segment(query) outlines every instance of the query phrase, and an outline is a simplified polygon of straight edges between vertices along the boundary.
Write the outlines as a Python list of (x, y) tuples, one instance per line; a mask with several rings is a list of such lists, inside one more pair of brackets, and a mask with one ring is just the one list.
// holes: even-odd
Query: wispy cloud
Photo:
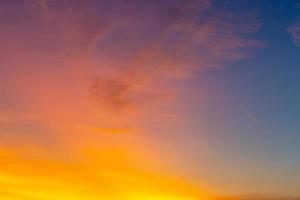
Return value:
[[(133, 1), (129, 5), (118, 4), (120, 10), (130, 10), (115, 17), (115, 13), (98, 15), (87, 18), (85, 14), (78, 21), (76, 16), (80, 16), (74, 7), (72, 12), (62, 11), (62, 21), (67, 21), (68, 25), (63, 31), (67, 38), (74, 38), (67, 46), (73, 52), (79, 49), (82, 55), (91, 54), (104, 58), (95, 63), (95, 67), (100, 73), (90, 86), (92, 98), (114, 108), (123, 108), (136, 103), (134, 99), (139, 99), (139, 102), (144, 102), (146, 96), (162, 96), (159, 91), (152, 92), (156, 82), (168, 77), (187, 77), (196, 70), (222, 66), (225, 62), (240, 59), (247, 57), (249, 48), (259, 46), (260, 42), (244, 37), (249, 33), (259, 30), (259, 24), (255, 19), (255, 12), (250, 12), (238, 17), (228, 11), (216, 11), (212, 9), (212, 1), (187, 1), (183, 3), (176, 3), (169, 5), (151, 3), (146, 5)], [(109, 65), (100, 66), (101, 62), (110, 62)], [(108, 67), (112, 74), (103, 73)], [(94, 52), (86, 51), (89, 47), (93, 47)], [(107, 53), (105, 44), (111, 44)], [(83, 65), (90, 64), (85, 58)], [(105, 29), (101, 28), (101, 24), (105, 24)], [(137, 10), (145, 11), (143, 13)], [(146, 41), (143, 37), (147, 37)]]
[(288, 28), (288, 31), (291, 35), (295, 44), (298, 46), (300, 46), (300, 22), (297, 22), (293, 24)]

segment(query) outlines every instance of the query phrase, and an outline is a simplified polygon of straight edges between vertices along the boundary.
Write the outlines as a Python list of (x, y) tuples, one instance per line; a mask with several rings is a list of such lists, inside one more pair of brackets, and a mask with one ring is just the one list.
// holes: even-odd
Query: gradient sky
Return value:
[(0, 198), (8, 200), (84, 200), (104, 199), (111, 200), (182, 200), (215, 199), (300, 198), (300, 67), (300, 1), (294, 0), (76, 0), (0, 0), (0, 186)]

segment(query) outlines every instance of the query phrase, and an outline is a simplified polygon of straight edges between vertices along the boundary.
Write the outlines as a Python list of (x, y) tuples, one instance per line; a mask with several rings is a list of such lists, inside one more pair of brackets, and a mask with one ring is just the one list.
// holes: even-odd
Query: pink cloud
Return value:
[(297, 22), (295, 23), (288, 28), (288, 31), (291, 35), (295, 44), (298, 46), (300, 46), (300, 23)]

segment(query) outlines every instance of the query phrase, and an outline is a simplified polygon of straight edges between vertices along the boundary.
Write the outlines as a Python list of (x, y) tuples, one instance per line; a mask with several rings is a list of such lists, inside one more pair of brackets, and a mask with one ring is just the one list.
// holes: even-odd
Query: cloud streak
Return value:
[[(113, 75), (105, 81), (106, 77), (98, 77), (92, 84), (91, 89), (92, 97), (97, 100), (102, 99), (102, 102), (115, 108), (124, 108), (136, 99), (144, 99), (144, 92), (149, 93), (155, 96), (155, 92), (151, 91), (156, 83), (167, 77), (184, 77), (188, 76), (195, 71), (211, 67), (223, 66), (224, 62), (241, 59), (248, 56), (247, 49), (253, 47), (259, 47), (260, 43), (252, 39), (247, 39), (242, 36), (259, 30), (259, 24), (255, 19), (255, 12), (250, 12), (238, 18), (232, 13), (223, 12), (217, 13), (210, 8), (212, 3), (208, 1), (188, 1), (183, 3), (179, 3), (168, 7), (161, 5), (155, 7), (155, 11), (159, 13), (160, 19), (146, 12), (141, 18), (139, 12), (132, 12), (129, 18), (119, 31), (123, 34), (113, 33), (102, 40), (105, 42), (114, 43), (113, 40), (121, 40), (121, 45), (117, 44), (115, 48), (128, 49), (129, 52), (124, 59), (121, 55), (112, 54), (107, 56), (109, 60), (117, 60), (113, 65)], [(134, 33), (134, 37), (131, 44), (134, 48), (132, 51), (126, 44), (123, 44), (122, 38), (130, 33)], [(137, 19), (145, 20), (146, 19), (155, 31), (151, 32), (147, 26)], [(141, 38), (145, 32), (149, 35), (146, 41), (141, 41), (137, 44), (135, 40)], [(101, 51), (101, 41), (97, 40), (97, 44), (91, 46), (97, 46)], [(247, 20), (247, 26), (243, 24)], [(117, 61), (122, 59), (122, 63)], [(143, 6), (139, 9), (143, 10)]]
[(291, 35), (295, 44), (298, 46), (300, 46), (300, 23), (298, 22), (295, 23), (288, 28), (288, 31)]

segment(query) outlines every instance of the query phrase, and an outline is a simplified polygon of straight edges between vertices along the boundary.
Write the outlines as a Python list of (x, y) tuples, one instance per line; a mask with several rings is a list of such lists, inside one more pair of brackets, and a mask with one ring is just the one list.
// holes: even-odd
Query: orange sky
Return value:
[(161, 48), (161, 42), (169, 30), (164, 31), (155, 41), (139, 53), (136, 60), (123, 66), (122, 61), (112, 60), (111, 64), (99, 61), (98, 57), (93, 55), (99, 41), (116, 27), (123, 26), (125, 22), (119, 23), (113, 18), (111, 24), (102, 24), (89, 4), (83, 4), (83, 9), (72, 3), (62, 2), (62, 11), (56, 1), (32, 1), (6, 5), (9, 10), (13, 6), (23, 14), (24, 18), (12, 17), (10, 24), (16, 24), (12, 30), (9, 25), (0, 31), (8, 33), (9, 49), (0, 49), (7, 57), (15, 57), (6, 61), (8, 77), (4, 90), (8, 91), (6, 98), (16, 103), (0, 113), (0, 122), (6, 125), (1, 128), (0, 179), (0, 198), (8, 200), (48, 200), (71, 199), (78, 200), (89, 199), (126, 200), (190, 200), (208, 198), (208, 194), (189, 184), (187, 180), (183, 180), (172, 173), (166, 173), (168, 167), (164, 167), (164, 161), (157, 150), (144, 137), (145, 131), (142, 125), (149, 118), (161, 118), (168, 119), (171, 115), (157, 107), (170, 96), (156, 87), (155, 80), (164, 73), (165, 69), (149, 70), (138, 65), (152, 65), (151, 60), (160, 60), (165, 58), (158, 58), (162, 52), (155, 52)]

